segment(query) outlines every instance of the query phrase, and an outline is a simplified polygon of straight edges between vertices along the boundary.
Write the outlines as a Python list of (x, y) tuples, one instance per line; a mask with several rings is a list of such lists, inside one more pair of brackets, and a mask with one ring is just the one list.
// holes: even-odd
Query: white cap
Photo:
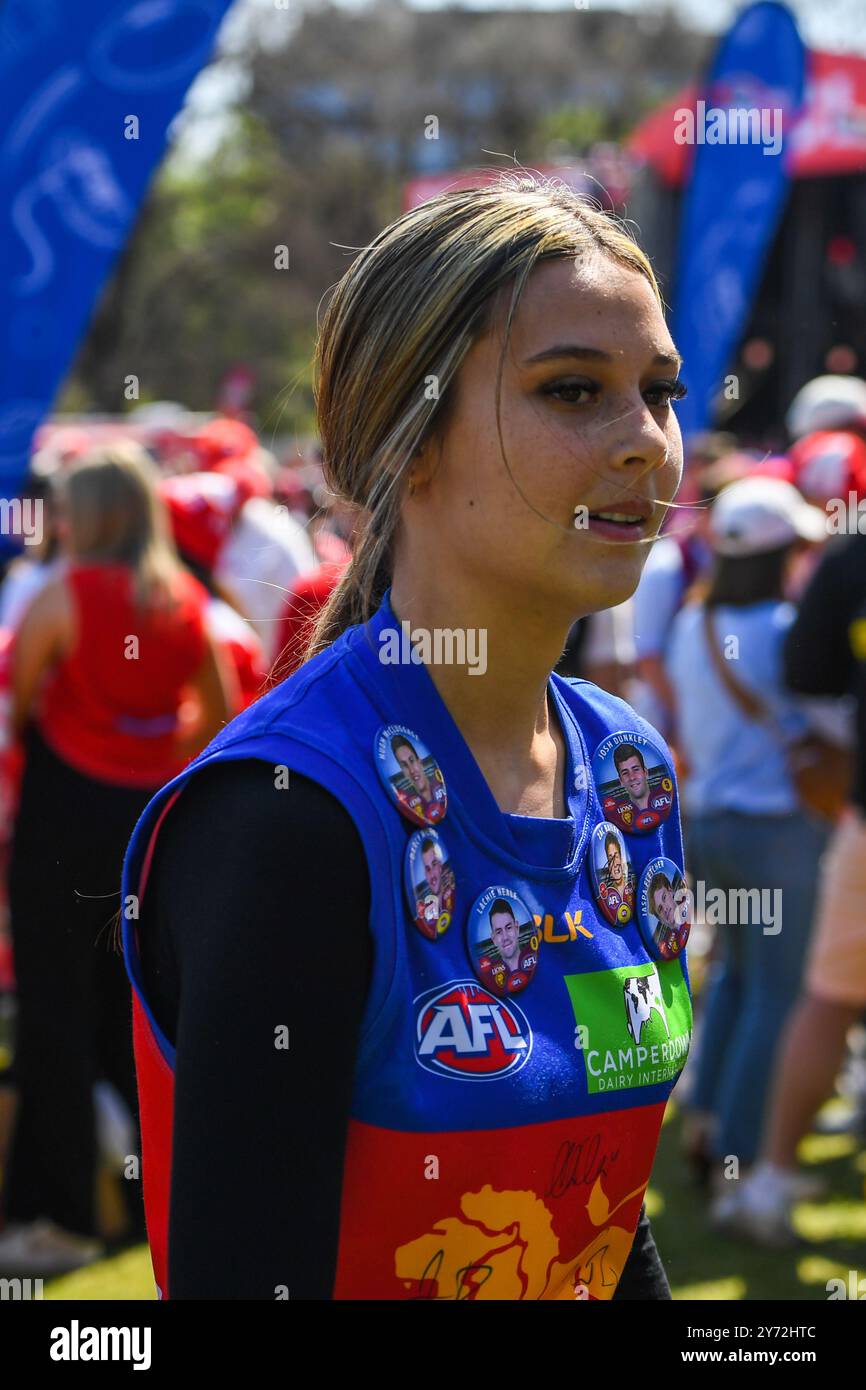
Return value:
[(786, 424), (790, 435), (794, 440), (813, 432), (839, 430), (859, 424), (866, 425), (866, 382), (854, 376), (826, 375), (815, 378), (804, 385), (793, 399), (786, 416)]
[(817, 542), (828, 536), (827, 518), (823, 511), (806, 503), (798, 491), (791, 483), (773, 477), (753, 477), (739, 480), (724, 488), (714, 503), (710, 518), (710, 534), (712, 547), (717, 554), (734, 557), (743, 557), (773, 551), (800, 539)]

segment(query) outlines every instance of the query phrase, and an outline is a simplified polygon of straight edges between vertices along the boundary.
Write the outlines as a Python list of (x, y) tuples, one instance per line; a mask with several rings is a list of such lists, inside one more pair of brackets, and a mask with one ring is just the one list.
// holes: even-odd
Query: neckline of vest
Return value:
[[(442, 767), (449, 800), (442, 832), (447, 835), (449, 819), (460, 821), (461, 830), (484, 851), (515, 872), (552, 881), (572, 879), (584, 859), (593, 825), (602, 818), (591, 777), (589, 758), (583, 732), (563, 692), (564, 683), (553, 673), (548, 682), (548, 691), (558, 713), (567, 749), (566, 785), (569, 816), (561, 818), (524, 817), (501, 810), (469, 746), (423, 663), (384, 664), (379, 658), (380, 633), (387, 628), (401, 628), (391, 607), (389, 588), (373, 618), (349, 634), (348, 654), (363, 670), (356, 677), (374, 700), (383, 723), (399, 722), (414, 730)], [(532, 820), (535, 824), (555, 826), (559, 835), (564, 822), (572, 825), (572, 853), (567, 863), (532, 863), (523, 858), (515, 830), (516, 822)], [(580, 763), (586, 771), (579, 784), (575, 776), (575, 764)]]

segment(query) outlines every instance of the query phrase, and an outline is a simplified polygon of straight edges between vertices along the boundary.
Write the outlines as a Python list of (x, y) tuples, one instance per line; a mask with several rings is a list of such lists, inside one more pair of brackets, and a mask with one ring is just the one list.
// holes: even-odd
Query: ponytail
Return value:
[(382, 539), (371, 536), (372, 526), (369, 518), (356, 538), (352, 558), (346, 571), (319, 613), (301, 660), (306, 661), (332, 644), (348, 627), (366, 622), (379, 606), (391, 582), (392, 568), (392, 544), (383, 544)]

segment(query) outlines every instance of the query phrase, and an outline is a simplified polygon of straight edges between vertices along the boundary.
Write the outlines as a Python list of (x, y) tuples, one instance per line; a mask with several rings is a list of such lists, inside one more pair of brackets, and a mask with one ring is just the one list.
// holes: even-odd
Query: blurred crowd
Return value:
[[(349, 563), (355, 517), (326, 490), (317, 451), (279, 461), (242, 420), (217, 417), (191, 432), (155, 430), (145, 443), (119, 431), (96, 442), (83, 428), (53, 428), (34, 454), (24, 496), (41, 509), (41, 536), (7, 564), (0, 588), (0, 1124), (0, 1273), (51, 1273), (88, 1263), (113, 1242), (144, 1238), (139, 1183), (121, 1181), (138, 1151), (128, 987), (117, 945), (118, 916), (136, 907), (119, 901), (119, 867), (133, 824), (153, 794), (231, 718), (302, 661), (315, 616)], [(811, 1189), (797, 1162), (797, 1146), (825, 1101), (850, 1076), (866, 999), (866, 382), (832, 375), (808, 383), (790, 405), (785, 453), (766, 453), (717, 432), (691, 442), (682, 489), (631, 601), (574, 624), (559, 672), (586, 677), (629, 700), (670, 742), (679, 771), (693, 922), (689, 955), (696, 992), (696, 1038), (682, 1085), (688, 1111), (683, 1160), (706, 1190), (712, 1222), (724, 1232), (774, 1246), (792, 1241), (791, 1206)], [(846, 1124), (862, 1130), (864, 1098), (851, 1083)], [(713, 891), (729, 908), (714, 918), (701, 909)]]
[(140, 1187), (127, 1167), (139, 1150), (128, 984), (118, 946), (121, 910), (135, 916), (135, 904), (120, 905), (119, 874), (126, 843), (147, 801), (232, 718), (302, 660), (315, 613), (349, 562), (353, 516), (326, 493), (316, 452), (280, 463), (245, 422), (222, 416), (186, 434), (177, 429), (153, 431), (145, 442), (122, 430), (51, 429), (33, 455), (20, 512), (28, 521), (27, 542), (7, 565), (0, 587), (0, 1195), (4, 1218), (0, 1241), (0, 1272), (48, 1274), (90, 1262), (113, 1240), (144, 1239)]
[(818, 1195), (815, 1182), (798, 1168), (797, 1147), (840, 1082), (849, 1091), (847, 1123), (861, 1136), (866, 1130), (862, 1059), (866, 974), (866, 383), (854, 377), (822, 376), (801, 388), (786, 415), (789, 446), (783, 454), (742, 448), (731, 435), (713, 434), (691, 441), (683, 487), (631, 601), (575, 625), (560, 667), (620, 693), (670, 741), (678, 768), (693, 922), (689, 958), (698, 993), (695, 1042), (677, 1097), (688, 1104), (685, 1159), (708, 1194), (710, 1222), (720, 1231), (775, 1248), (796, 1243), (791, 1217), (795, 1201)]

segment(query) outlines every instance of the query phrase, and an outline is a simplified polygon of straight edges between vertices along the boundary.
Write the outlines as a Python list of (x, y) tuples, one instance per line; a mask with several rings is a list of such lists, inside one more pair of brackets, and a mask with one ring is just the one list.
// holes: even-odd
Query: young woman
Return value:
[[(64, 567), (32, 601), (17, 633), (13, 659), (14, 718), (25, 735), (26, 761), (10, 871), (10, 907), (19, 1003), (16, 1067), (21, 1102), (5, 1195), (6, 1231), (0, 1242), (2, 1267), (45, 1273), (85, 1262), (96, 1253), (94, 1197), (96, 1156), (92, 1087), (99, 1078), (110, 1080), (135, 1114), (136, 1097), (127, 982), (110, 927), (118, 909), (117, 878), (128, 838), (145, 804), (224, 723), (228, 712), (219, 667), (205, 627), (206, 592), (179, 564), (156, 493), (149, 460), (136, 445), (110, 446), (76, 464), (60, 485), (58, 506)], [(189, 690), (196, 691), (201, 722), (186, 728), (180, 715)]]
[[(615, 222), (558, 186), (515, 177), (489, 188), (443, 194), (399, 218), (360, 253), (333, 292), (318, 342), (317, 407), (330, 487), (365, 514), (349, 569), (322, 613), (308, 661), (231, 725), (147, 810), (128, 849), (123, 890), (142, 1102), (144, 1191), (156, 1280), (163, 1297), (588, 1299), (670, 1296), (641, 1208), (665, 1106), (688, 1049), (691, 1012), (684, 958), (661, 958), (639, 890), (653, 864), (683, 867), (679, 815), (668, 749), (628, 706), (591, 685), (550, 676), (574, 619), (628, 597), (681, 478), (681, 441), (673, 409), (678, 363), (647, 258)], [(587, 849), (623, 795), (612, 756), (621, 741), (638, 745), (663, 803), (628, 820), (624, 835), (639, 901), (604, 909)], [(433, 925), (416, 908), (431, 838), (454, 882), (453, 899)]]
[(786, 578), (798, 550), (825, 537), (826, 516), (806, 503), (790, 483), (773, 478), (745, 478), (724, 488), (713, 507), (709, 534), (715, 554), (714, 568), (702, 601), (687, 604), (674, 623), (668, 657), (668, 674), (677, 693), (677, 739), (688, 769), (683, 783), (690, 870), (709, 894), (714, 889), (731, 909), (718, 917), (719, 952), (710, 983), (694, 1088), (690, 1100), (693, 1139), (698, 1152), (702, 1143), (718, 1172), (712, 1219), (725, 1226), (741, 1184), (726, 1181), (725, 1164), (734, 1155), (745, 1168), (755, 1162), (776, 1048), (787, 1015), (797, 996), (814, 909), (818, 862), (827, 840), (827, 829), (801, 806), (790, 767), (789, 747), (808, 730), (807, 717), (783, 684), (783, 643), (796, 611), (784, 598)]

